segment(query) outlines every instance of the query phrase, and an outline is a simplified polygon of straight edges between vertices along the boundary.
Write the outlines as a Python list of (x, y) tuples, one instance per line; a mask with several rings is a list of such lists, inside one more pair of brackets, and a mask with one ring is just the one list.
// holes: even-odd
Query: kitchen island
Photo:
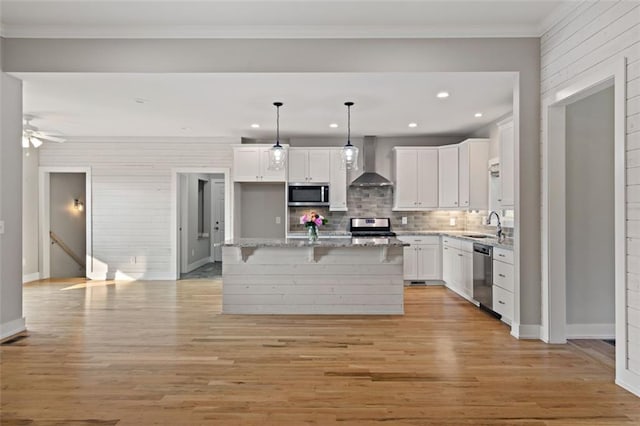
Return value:
[(306, 238), (262, 239), (242, 238), (225, 242), (223, 249), (223, 292), (222, 309), (224, 314), (342, 314), (372, 315), (404, 313), (403, 260), (403, 247), (409, 245), (395, 238), (323, 238), (311, 244)]

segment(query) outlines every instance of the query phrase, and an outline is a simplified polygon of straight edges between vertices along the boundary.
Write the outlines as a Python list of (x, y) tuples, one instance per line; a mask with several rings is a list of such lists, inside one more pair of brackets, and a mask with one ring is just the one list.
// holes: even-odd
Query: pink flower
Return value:
[(306, 214), (304, 215), (300, 218), (300, 224), (306, 224), (307, 221), (308, 223), (308, 218)]
[(315, 222), (316, 226), (321, 226), (322, 224), (322, 220), (319, 216), (318, 218), (316, 218), (314, 222)]

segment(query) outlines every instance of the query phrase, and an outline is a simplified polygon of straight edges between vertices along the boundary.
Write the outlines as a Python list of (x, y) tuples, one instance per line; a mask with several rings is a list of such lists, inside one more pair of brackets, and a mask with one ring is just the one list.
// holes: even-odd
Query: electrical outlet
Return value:
[(408, 218), (406, 217), (402, 217), (401, 223), (404, 225), (407, 225), (408, 223)]
[(0, 234), (4, 234), (5, 232), (5, 223), (4, 221), (0, 221)]
[(275, 223), (277, 224), (281, 224), (281, 217), (279, 216), (277, 217), (275, 217)]
[(195, 256), (195, 249), (192, 249), (191, 254), (192, 257)]
[(131, 257), (130, 258), (130, 263), (132, 264), (136, 264), (136, 258), (137, 257), (133, 256)]
[(450, 226), (455, 226), (456, 224), (456, 219), (455, 217), (451, 217), (449, 220)]

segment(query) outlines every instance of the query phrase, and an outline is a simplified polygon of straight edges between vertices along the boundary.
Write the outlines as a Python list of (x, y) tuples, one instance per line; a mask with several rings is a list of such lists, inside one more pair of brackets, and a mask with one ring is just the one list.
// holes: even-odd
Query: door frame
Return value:
[(39, 223), (38, 229), (39, 239), (39, 268), (41, 272), (41, 279), (45, 279), (50, 278), (50, 238), (49, 234), (50, 226), (50, 173), (85, 173), (85, 219), (86, 225), (85, 229), (86, 237), (85, 259), (86, 265), (85, 274), (87, 278), (93, 279), (93, 252), (92, 227), (93, 223), (92, 216), (92, 171), (91, 167), (69, 167), (41, 166), (39, 168), (38, 189), (39, 205), (38, 209)]
[[(210, 256), (212, 262), (217, 262), (214, 250), (214, 237), (213, 239), (215, 224), (215, 220), (216, 216), (215, 211), (215, 185), (218, 183), (226, 183), (222, 180), (217, 178), (210, 178), (211, 198), (211, 207), (210, 229), (209, 231), (211, 236), (210, 243)], [(227, 201), (225, 198), (224, 202), (226, 211), (226, 205)], [(227, 238), (225, 233), (225, 237), (223, 240)], [(225, 221), (225, 228), (226, 226), (226, 219)]]
[(231, 168), (183, 167), (171, 169), (171, 213), (170, 230), (171, 252), (171, 267), (170, 274), (174, 279), (179, 280), (180, 264), (179, 266), (180, 258), (178, 251), (179, 229), (179, 217), (178, 210), (181, 204), (178, 199), (179, 193), (179, 174), (221, 174), (224, 176), (225, 194), (225, 239), (233, 239), (233, 203), (231, 202), (233, 194), (233, 186), (231, 180)]
[(542, 121), (543, 190), (542, 227), (542, 317), (541, 338), (548, 343), (566, 343), (566, 197), (565, 193), (566, 171), (566, 106), (613, 85), (614, 89), (614, 223), (615, 325), (616, 347), (616, 383), (640, 396), (640, 376), (628, 369), (628, 337), (626, 308), (627, 304), (626, 283), (627, 266), (626, 261), (626, 57), (601, 64), (596, 69), (572, 79), (566, 84), (556, 89), (543, 100)]

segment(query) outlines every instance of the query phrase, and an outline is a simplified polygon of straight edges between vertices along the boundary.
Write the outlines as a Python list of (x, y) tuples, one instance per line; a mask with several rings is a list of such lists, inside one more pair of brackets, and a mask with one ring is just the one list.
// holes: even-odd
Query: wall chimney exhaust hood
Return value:
[(393, 186), (393, 183), (386, 178), (375, 172), (375, 151), (376, 137), (372, 136), (365, 136), (363, 139), (363, 167), (364, 173), (352, 182), (350, 186), (353, 187), (382, 187)]

